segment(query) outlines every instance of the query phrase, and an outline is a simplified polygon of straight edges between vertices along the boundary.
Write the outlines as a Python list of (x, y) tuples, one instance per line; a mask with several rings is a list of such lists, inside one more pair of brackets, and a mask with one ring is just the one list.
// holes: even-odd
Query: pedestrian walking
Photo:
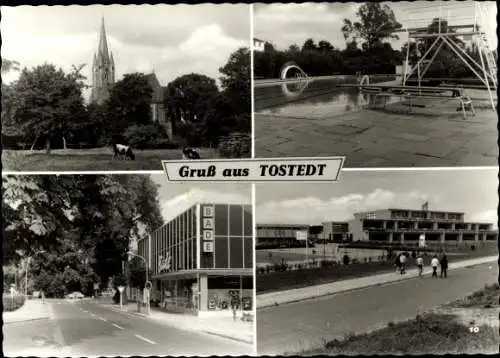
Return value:
[(395, 262), (396, 269), (396, 273), (399, 273), (401, 269), (401, 255), (397, 255)]
[(405, 274), (406, 261), (407, 259), (405, 254), (403, 252), (400, 257), (400, 273), (401, 275)]
[(232, 298), (231, 296), (231, 307), (233, 315), (233, 320), (236, 321), (237, 310), (238, 306), (238, 301), (237, 297), (233, 296)]
[(448, 261), (446, 256), (444, 253), (440, 261), (440, 265), (441, 269), (440, 274), (441, 278), (447, 278)]
[(432, 278), (433, 277), (437, 278), (437, 269), (439, 265), (439, 260), (435, 254), (431, 261), (431, 265), (433, 270), (432, 274)]
[(417, 265), (419, 274), (419, 276), (422, 276), (423, 272), (423, 265), (424, 261), (421, 255), (419, 255), (416, 260)]

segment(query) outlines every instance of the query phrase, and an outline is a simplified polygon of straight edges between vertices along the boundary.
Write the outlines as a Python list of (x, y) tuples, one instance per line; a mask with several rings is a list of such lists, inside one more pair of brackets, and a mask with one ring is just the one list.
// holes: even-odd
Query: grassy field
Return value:
[[(93, 149), (77, 149), (53, 150), (50, 154), (46, 154), (44, 150), (35, 151), (23, 150), (2, 150), (2, 161), (3, 171), (111, 171), (134, 170), (163, 170), (160, 160), (175, 160), (182, 159), (182, 153), (180, 149), (139, 150), (135, 150), (136, 160), (112, 160), (112, 148), (97, 148)], [(203, 148), (199, 149), (202, 159), (218, 158), (218, 154), (215, 149)]]
[[(498, 313), (491, 309), (499, 306), (498, 298), (500, 293), (499, 284), (493, 284), (465, 298), (443, 306), (441, 314), (438, 310), (418, 316), (413, 320), (395, 324), (389, 323), (387, 327), (370, 333), (355, 335), (350, 335), (341, 340), (326, 342), (322, 348), (302, 352), (300, 355), (339, 355), (408, 354), (499, 354), (499, 328), (490, 322), (498, 319)], [(479, 317), (491, 316), (491, 321), (485, 320), (481, 325), (474, 325), (475, 332), (470, 330), (472, 326), (462, 316), (470, 317), (471, 310), (475, 310)], [(454, 314), (446, 314), (446, 308), (452, 306), (456, 309)]]

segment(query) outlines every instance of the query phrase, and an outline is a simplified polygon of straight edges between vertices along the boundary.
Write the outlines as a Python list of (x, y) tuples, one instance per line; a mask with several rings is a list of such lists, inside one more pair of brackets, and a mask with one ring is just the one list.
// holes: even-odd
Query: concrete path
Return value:
[(137, 305), (134, 303), (124, 306), (123, 310), (117, 305), (106, 303), (98, 303), (103, 307), (121, 313), (134, 315), (153, 320), (158, 323), (184, 330), (194, 331), (206, 333), (230, 339), (251, 345), (254, 341), (254, 322), (241, 321), (239, 318), (235, 321), (230, 317), (203, 317), (165, 312), (156, 308), (152, 308), (150, 315), (146, 314), (143, 306), (140, 313), (137, 312)]
[(42, 303), (42, 301), (38, 299), (31, 300), (27, 300), (22, 307), (15, 311), (9, 312), (3, 312), (2, 316), (4, 324), (38, 320), (49, 319), (50, 317), (50, 305), (47, 303)]
[(407, 107), (399, 103), (390, 104), (385, 110), (361, 110), (359, 102), (367, 102), (360, 99), (358, 93), (344, 92), (340, 89), (316, 88), (310, 87), (303, 92), (304, 99), (288, 99), (273, 90), (263, 87), (260, 102), (256, 99), (256, 107), (254, 133), (255, 143), (255, 154), (256, 158), (288, 157), (346, 156), (345, 168), (411, 167), (493, 166), (497, 165), (498, 152), (497, 135), (497, 113), (492, 110), (484, 92), (470, 91), (473, 96), (477, 114), (464, 119), (462, 113), (456, 111), (458, 104), (457, 100), (425, 102), (425, 108), (414, 108), (411, 113), (407, 113)]
[[(362, 288), (377, 285), (382, 285), (388, 283), (412, 278), (418, 276), (418, 270), (408, 270), (405, 275), (396, 274), (395, 272), (368, 276), (360, 278), (344, 280), (327, 284), (312, 286), (296, 289), (268, 293), (257, 295), (257, 305), (258, 309), (275, 305), (283, 304), (300, 301), (333, 294)], [(485, 257), (449, 263), (449, 270), (453, 270), (458, 268), (485, 263), (497, 261), (499, 256), (490, 256)], [(432, 269), (428, 267), (424, 269), (424, 275), (431, 275)]]

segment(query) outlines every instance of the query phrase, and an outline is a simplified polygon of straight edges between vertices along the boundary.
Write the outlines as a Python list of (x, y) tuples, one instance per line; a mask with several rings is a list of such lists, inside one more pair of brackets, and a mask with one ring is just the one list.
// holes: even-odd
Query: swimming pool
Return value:
[[(254, 87), (255, 112), (259, 114), (293, 117), (318, 118), (352, 112), (357, 112), (370, 102), (385, 100), (366, 93), (359, 93), (358, 89), (352, 88), (339, 87), (340, 84), (355, 84), (357, 79), (353, 76), (339, 76), (339, 78), (314, 80), (304, 80), (293, 82), (261, 85)], [(392, 78), (382, 77), (370, 82), (374, 83), (387, 81)], [(389, 98), (390, 103), (400, 98)]]

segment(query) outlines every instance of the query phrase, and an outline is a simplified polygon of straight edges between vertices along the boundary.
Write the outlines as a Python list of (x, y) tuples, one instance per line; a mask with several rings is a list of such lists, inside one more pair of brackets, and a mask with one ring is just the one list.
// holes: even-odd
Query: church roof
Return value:
[(154, 103), (155, 102), (159, 103), (163, 102), (164, 95), (164, 91), (162, 86), (161, 86), (159, 81), (155, 73), (150, 73), (145, 75), (145, 76), (153, 91), (152, 99)]

